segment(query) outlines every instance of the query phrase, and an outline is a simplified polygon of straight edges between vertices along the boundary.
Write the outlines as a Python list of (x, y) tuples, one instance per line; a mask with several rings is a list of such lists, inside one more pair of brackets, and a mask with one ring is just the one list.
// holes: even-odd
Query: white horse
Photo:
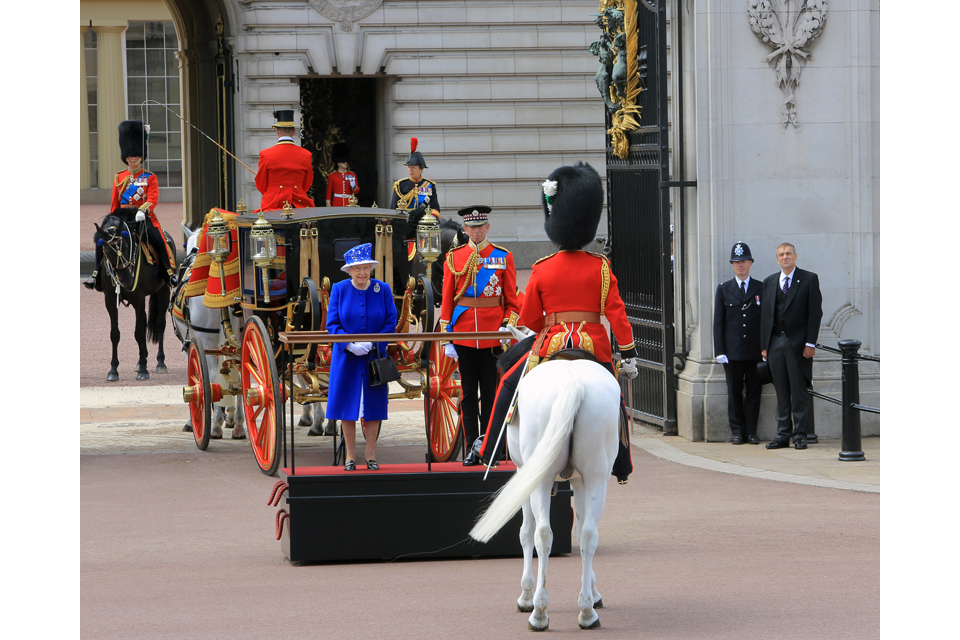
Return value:
[[(590, 360), (553, 360), (541, 364), (526, 374), (518, 386), (518, 411), (507, 428), (507, 443), (510, 454), (518, 469), (471, 531), (470, 537), (485, 543), (510, 520), (519, 508), (523, 508), (523, 521), (520, 531), (524, 562), (518, 611), (530, 613), (528, 630), (540, 631), (548, 630), (546, 572), (553, 539), (550, 521), (551, 491), (556, 477), (569, 478), (574, 494), (575, 521), (574, 529), (582, 557), (582, 583), (578, 600), (580, 629), (600, 628), (599, 617), (595, 609), (602, 607), (602, 596), (597, 590), (592, 564), (598, 541), (598, 524), (604, 508), (607, 487), (618, 448), (618, 427), (620, 404), (620, 388), (615, 378), (602, 365)], [(533, 580), (532, 553), (535, 545), (538, 557), (537, 580)]]

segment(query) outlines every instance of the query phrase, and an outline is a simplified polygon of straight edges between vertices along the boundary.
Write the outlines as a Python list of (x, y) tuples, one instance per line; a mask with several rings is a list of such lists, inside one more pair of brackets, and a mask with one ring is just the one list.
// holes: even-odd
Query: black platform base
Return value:
[[(280, 470), (289, 486), (284, 508), (290, 516), (282, 528), (281, 547), (286, 558), (294, 564), (331, 561), (501, 556), (522, 556), (518, 535), (523, 516), (520, 512), (487, 543), (482, 544), (469, 539), (468, 532), (493, 499), (492, 495), (512, 477), (516, 467), (510, 462), (500, 463), (483, 482), (485, 467), (466, 467), (456, 462), (433, 464), (428, 472), (426, 464), (382, 464), (379, 471), (344, 472), (341, 467), (298, 467), (295, 475), (289, 475), (289, 469)], [(572, 520), (570, 482), (561, 482), (551, 504), (551, 525), (554, 535), (552, 555), (570, 553)]]

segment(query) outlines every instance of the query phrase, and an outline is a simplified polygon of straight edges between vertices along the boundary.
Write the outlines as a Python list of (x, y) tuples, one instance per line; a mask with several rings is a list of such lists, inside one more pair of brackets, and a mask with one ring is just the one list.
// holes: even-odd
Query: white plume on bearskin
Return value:
[(603, 212), (604, 193), (601, 178), (595, 169), (587, 163), (579, 162), (572, 166), (562, 166), (553, 171), (548, 178), (549, 183), (556, 183), (556, 193), (548, 203), (548, 196), (541, 188), (541, 198), (545, 219), (544, 227), (549, 239), (562, 250), (580, 250), (595, 239), (597, 230)]

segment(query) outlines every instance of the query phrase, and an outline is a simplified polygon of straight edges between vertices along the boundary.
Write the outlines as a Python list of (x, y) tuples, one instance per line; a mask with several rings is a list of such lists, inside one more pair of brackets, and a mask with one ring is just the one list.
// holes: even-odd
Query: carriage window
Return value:
[(352, 238), (350, 239), (339, 239), (334, 241), (334, 257), (337, 262), (345, 262), (344, 255), (345, 252), (363, 243), (363, 241), (357, 238)]

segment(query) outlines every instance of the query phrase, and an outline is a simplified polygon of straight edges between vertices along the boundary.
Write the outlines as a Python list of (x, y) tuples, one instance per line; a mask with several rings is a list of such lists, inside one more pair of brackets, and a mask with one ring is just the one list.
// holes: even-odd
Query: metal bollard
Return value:
[(859, 376), (857, 355), (862, 342), (857, 340), (852, 339), (839, 341), (838, 345), (841, 350), (842, 380), (842, 417), (841, 450), (839, 454), (839, 461), (866, 461), (862, 450), (860, 412), (853, 405), (859, 405)]

